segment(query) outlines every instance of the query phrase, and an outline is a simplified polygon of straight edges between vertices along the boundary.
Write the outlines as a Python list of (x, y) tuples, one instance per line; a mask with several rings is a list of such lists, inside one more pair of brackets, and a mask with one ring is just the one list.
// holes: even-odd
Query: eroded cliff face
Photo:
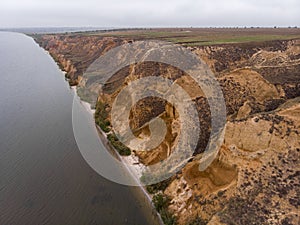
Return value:
[(300, 137), (299, 133), (300, 125), (300, 97), (288, 102), (277, 110), (261, 114), (252, 115), (241, 121), (231, 121), (227, 123), (225, 140), (221, 148), (217, 159), (204, 172), (199, 172), (196, 158), (185, 167), (180, 175), (175, 178), (164, 192), (172, 199), (169, 207), (179, 219), (179, 224), (186, 224), (186, 221), (192, 221), (198, 217), (210, 224), (231, 224), (233, 220), (235, 224), (285, 224), (297, 224), (298, 219), (299, 195), (299, 189)]
[(181, 174), (176, 177), (164, 192), (173, 199), (169, 207), (176, 215), (180, 224), (184, 224), (188, 221), (194, 221), (212, 224), (270, 224), (296, 224), (299, 220), (297, 210), (299, 206), (299, 169), (299, 158), (300, 142), (299, 129), (300, 107), (299, 90), (300, 73), (299, 66), (299, 41), (292, 41), (288, 42), (277, 42), (251, 48), (247, 45), (242, 47), (237, 46), (207, 47), (193, 50), (204, 58), (217, 75), (223, 90), (227, 108), (228, 118), (224, 142), (218, 157), (210, 167), (204, 172), (198, 172), (197, 157), (185, 167)]
[[(216, 159), (205, 171), (198, 171), (198, 161), (207, 144), (210, 133), (210, 111), (205, 95), (193, 80), (186, 74), (176, 68), (159, 63), (150, 62), (131, 65), (117, 72), (110, 80), (98, 100), (106, 103), (108, 115), (116, 95), (131, 81), (147, 76), (162, 76), (170, 79), (185, 89), (196, 104), (198, 109), (201, 131), (194, 159), (186, 165), (181, 172), (172, 177), (165, 188), (159, 191), (171, 198), (167, 209), (176, 216), (178, 224), (297, 224), (300, 192), (299, 170), (300, 130), (300, 40), (299, 40), (223, 45), (195, 47), (189, 48), (205, 61), (216, 75), (224, 94), (227, 111), (227, 122), (224, 142)], [(36, 39), (57, 61), (66, 72), (71, 84), (77, 84), (86, 68), (98, 57), (114, 47), (127, 42), (126, 38), (73, 35), (44, 35)], [(149, 136), (149, 121), (156, 116), (161, 118), (167, 123), (167, 135), (162, 144), (151, 151), (134, 152), (143, 164), (151, 165), (169, 156), (180, 132), (178, 113), (174, 107), (161, 99), (147, 98), (139, 101), (132, 109), (130, 116), (130, 125), (136, 136), (141, 137)]]
[(40, 46), (47, 50), (59, 65), (62, 70), (66, 72), (66, 77), (69, 79), (70, 85), (77, 85), (81, 77), (90, 64), (103, 54), (109, 50), (120, 45), (125, 41), (118, 38), (111, 37), (107, 37), (89, 36), (83, 37), (80, 35), (37, 35), (33, 37)]

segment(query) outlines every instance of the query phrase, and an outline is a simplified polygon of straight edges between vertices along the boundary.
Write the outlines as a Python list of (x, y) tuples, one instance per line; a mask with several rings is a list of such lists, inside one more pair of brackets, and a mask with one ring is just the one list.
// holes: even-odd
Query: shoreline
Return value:
[[(292, 33), (283, 34), (281, 30), (275, 29), (268, 33), (264, 30), (259, 29), (254, 36), (238, 31), (233, 35), (231, 31), (213, 29), (203, 36), (191, 29), (191, 34), (194, 39), (190, 41), (188, 35), (174, 38), (174, 33), (165, 31), (164, 38), (170, 38), (187, 48), (204, 60), (209, 67), (213, 69), (222, 88), (226, 104), (226, 136), (216, 160), (204, 174), (197, 172), (198, 164), (197, 160), (209, 139), (210, 110), (202, 93), (195, 89), (191, 90), (191, 94), (197, 103), (197, 109), (203, 128), (198, 140), (199, 146), (194, 152), (195, 160), (191, 160), (182, 172), (175, 175), (173, 180), (153, 187), (145, 186), (150, 196), (140, 188), (130, 188), (130, 193), (139, 202), (138, 207), (147, 219), (152, 210), (148, 207), (149, 197), (152, 196), (154, 206), (158, 206), (162, 202), (151, 193), (163, 194), (167, 201), (164, 211), (156, 207), (162, 218), (166, 222), (183, 224), (190, 223), (209, 223), (253, 220), (253, 215), (260, 221), (270, 220), (280, 223), (285, 220), (294, 222), (298, 219), (285, 212), (296, 212), (295, 201), (293, 194), (296, 190), (296, 186), (292, 181), (294, 171), (290, 169), (289, 165), (296, 166), (299, 147), (297, 140), (300, 136), (298, 130), (300, 122), (296, 117), (300, 103), (296, 99), (300, 94), (300, 85), (297, 76), (299, 69), (300, 39), (290, 40), (281, 40), (275, 33), (291, 37)], [(136, 33), (132, 32), (125, 36), (120, 33), (116, 35), (108, 35), (106, 40), (100, 36), (78, 35), (79, 36), (57, 35), (36, 37), (37, 42), (49, 50), (61, 65), (62, 70), (69, 71), (66, 76), (75, 80), (69, 80), (68, 87), (76, 84), (76, 79), (88, 65), (85, 49), (89, 48), (88, 53), (92, 55), (104, 47), (112, 47), (123, 41), (147, 40), (156, 35), (160, 40), (161, 34), (157, 31), (151, 31), (148, 35), (140, 36)], [(107, 132), (111, 128), (109, 118), (105, 112), (106, 108), (99, 103), (95, 120)], [(128, 70), (132, 75), (137, 77), (151, 75), (163, 70), (159, 68), (152, 70), (152, 66), (143, 65), (140, 70)], [(115, 142), (115, 137), (104, 132), (103, 143), (110, 142), (120, 153), (129, 154), (129, 150)], [(143, 171), (136, 164), (137, 160), (131, 156), (122, 160), (120, 167), (126, 162), (133, 171)], [(267, 204), (271, 196), (282, 203), (280, 210), (271, 215), (265, 212), (272, 211), (272, 205)], [(183, 87), (188, 89), (190, 85), (188, 76), (182, 78)], [(229, 44), (222, 40), (226, 35), (229, 40), (237, 38), (239, 42)], [(117, 92), (109, 92), (107, 98), (110, 105)], [(145, 116), (140, 111), (136, 110), (137, 120)], [(243, 209), (235, 206), (243, 206), (244, 210), (251, 210), (252, 215), (243, 213)], [(282, 186), (286, 186), (290, 192), (281, 193)], [(120, 71), (120, 77), (129, 75), (127, 71)], [(89, 122), (91, 128), (95, 130), (93, 117)], [(94, 132), (90, 133), (96, 140), (99, 135)], [(282, 183), (273, 181), (283, 176)], [(253, 144), (249, 143), (249, 137), (257, 141)], [(127, 168), (121, 168), (121, 174), (126, 173)], [(249, 195), (253, 204), (248, 205)], [(110, 158), (115, 151), (107, 148), (111, 153)], [(159, 112), (154, 106), (152, 112)], [(269, 40), (261, 39), (264, 35)], [(74, 69), (76, 64), (80, 71)], [(108, 90), (116, 90), (110, 86)], [(103, 146), (104, 154), (107, 147)], [(216, 34), (219, 40), (213, 38)], [(274, 68), (273, 63), (279, 64)], [(94, 38), (98, 41), (96, 46)], [(151, 224), (158, 223), (154, 220)], [(72, 43), (76, 43), (76, 49)], [(254, 198), (259, 194), (259, 198)], [(261, 148), (265, 149), (262, 153)]]
[[(142, 186), (140, 181), (139, 181), (135, 175), (133, 170), (127, 165), (130, 165), (124, 161), (126, 161), (125, 157), (132, 157), (132, 155), (128, 156), (120, 156), (116, 149), (112, 146), (108, 140), (107, 141), (106, 135), (96, 123), (95, 125), (98, 132), (98, 135), (106, 149), (107, 150), (111, 153), (124, 165), (126, 169), (130, 174), (136, 181), (136, 182), (141, 185), (137, 186), (132, 186), (132, 188), (137, 189), (140, 191), (140, 195), (142, 195), (138, 197), (143, 197), (144, 201), (145, 199), (147, 203), (151, 207), (152, 211), (151, 215), (153, 215), (154, 212), (155, 214), (155, 215), (158, 219), (159, 224), (163, 225), (164, 224), (160, 215), (155, 208), (152, 202), (152, 197), (147, 191), (144, 186)], [(138, 193), (133, 193), (136, 194)]]
[[(132, 189), (136, 189), (140, 193), (133, 192), (134, 195), (139, 198), (143, 198), (145, 204), (149, 204), (147, 205), (152, 209), (151, 213), (152, 219), (157, 220), (158, 224), (160, 225), (164, 225), (164, 223), (159, 213), (155, 208), (152, 201), (152, 197), (141, 183), (137, 176), (140, 171), (136, 168), (142, 166), (142, 164), (138, 163), (134, 165), (132, 164), (129, 168), (129, 163), (135, 160), (136, 160), (132, 154), (128, 156), (123, 156), (119, 155), (118, 151), (111, 145), (107, 138), (107, 136), (96, 123), (94, 119), (94, 115), (95, 111), (96, 110), (92, 109), (91, 104), (80, 99), (80, 98), (77, 94), (77, 86), (71, 86), (68, 80), (65, 76), (67, 72), (63, 70), (60, 66), (50, 54), (47, 50), (44, 49), (49, 55), (56, 63), (60, 71), (61, 71), (65, 78), (65, 80), (68, 84), (72, 92), (79, 98), (80, 102), (87, 112), (88, 113), (93, 116), (94, 124), (96, 128), (98, 135), (99, 138), (105, 147), (107, 151), (108, 151), (122, 163), (130, 174), (139, 185), (137, 186), (132, 186)], [(133, 167), (135, 167), (135, 170), (133, 170)], [(150, 216), (150, 213), (149, 215), (146, 216)]]

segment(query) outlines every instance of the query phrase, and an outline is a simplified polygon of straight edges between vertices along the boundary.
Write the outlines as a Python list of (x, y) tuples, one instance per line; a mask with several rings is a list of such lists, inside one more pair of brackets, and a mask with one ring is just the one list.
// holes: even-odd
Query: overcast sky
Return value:
[(75, 26), (121, 27), (171, 27), (182, 26), (186, 27), (228, 26), (300, 26), (300, 0), (168, 0), (104, 0), (5, 0), (1, 0), (0, 5), (0, 27), (10, 27)]

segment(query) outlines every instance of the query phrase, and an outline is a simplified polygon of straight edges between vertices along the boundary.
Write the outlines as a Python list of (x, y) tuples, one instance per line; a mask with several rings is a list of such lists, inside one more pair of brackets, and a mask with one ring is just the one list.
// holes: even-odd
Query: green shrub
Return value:
[(108, 117), (108, 113), (107, 108), (108, 110), (109, 105), (100, 101), (98, 101), (96, 105), (95, 118), (99, 118), (103, 121), (105, 121)]
[(163, 208), (167, 208), (169, 203), (169, 198), (165, 195), (160, 193), (155, 195), (154, 195), (152, 200), (155, 208), (159, 213)]
[(175, 225), (176, 223), (176, 219), (168, 210), (168, 208), (170, 201), (169, 197), (161, 193), (154, 195), (152, 201), (156, 210), (159, 212), (164, 223), (164, 224), (169, 225)]
[[(100, 101), (98, 101), (96, 105), (96, 107), (95, 116), (94, 114), (96, 124), (106, 133), (109, 133), (111, 130), (110, 126), (112, 125), (108, 119), (108, 111), (109, 105)], [(117, 150), (119, 154), (123, 156), (127, 156), (131, 154), (131, 150), (121, 142), (118, 139), (114, 133), (112, 133), (107, 135), (108, 140), (109, 140), (113, 147)]]
[(107, 137), (110, 142), (113, 146), (118, 152), (119, 154), (123, 156), (127, 156), (131, 154), (131, 150), (121, 142), (119, 141), (117, 137), (114, 133), (111, 133), (107, 135)]
[(175, 225), (176, 223), (176, 219), (167, 209), (163, 208), (160, 212), (161, 217), (165, 225)]
[(146, 187), (147, 191), (151, 194), (154, 194), (159, 191), (163, 191), (167, 188), (170, 183), (171, 179), (169, 177), (169, 179), (161, 181), (161, 182), (155, 184), (147, 185)]
[(95, 116), (94, 114), (96, 124), (106, 133), (110, 132), (110, 125), (111, 125), (108, 119), (108, 113), (107, 109), (109, 106), (109, 105), (104, 103), (100, 101), (98, 101), (96, 105), (96, 107)]
[(101, 121), (100, 119), (96, 119), (96, 121), (95, 119), (97, 126), (98, 124), (101, 129), (102, 130), (106, 133), (110, 132), (111, 129), (110, 129), (109, 125), (106, 124), (108, 124), (107, 121)]

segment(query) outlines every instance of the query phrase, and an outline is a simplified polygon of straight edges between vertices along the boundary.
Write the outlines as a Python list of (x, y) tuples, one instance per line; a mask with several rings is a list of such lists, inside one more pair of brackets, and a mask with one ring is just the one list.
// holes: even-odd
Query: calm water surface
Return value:
[(156, 224), (148, 215), (151, 210), (142, 200), (134, 195), (131, 188), (113, 183), (103, 178), (91, 169), (83, 159), (76, 145), (72, 129), (72, 111), (73, 93), (64, 80), (63, 75), (49, 55), (30, 38), (22, 34), (0, 32), (0, 169), (0, 225), (28, 224), (33, 225), (47, 224), (56, 225), (80, 225), (96, 224), (105, 225), (115, 224), (119, 225), (126, 224)]

